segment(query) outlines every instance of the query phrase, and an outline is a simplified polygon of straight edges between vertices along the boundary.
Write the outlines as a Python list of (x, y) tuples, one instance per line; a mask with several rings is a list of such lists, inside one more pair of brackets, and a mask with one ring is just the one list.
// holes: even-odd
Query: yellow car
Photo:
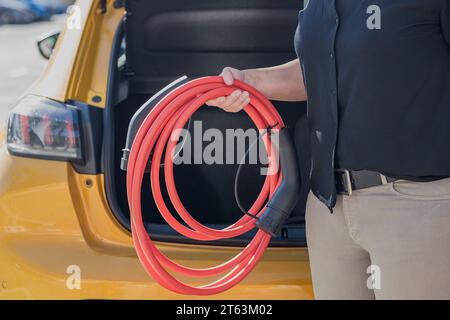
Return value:
[[(131, 234), (125, 183), (126, 172), (120, 171), (120, 161), (130, 119), (140, 106), (166, 84), (184, 74), (194, 77), (216, 74), (226, 65), (245, 68), (278, 64), (294, 58), (293, 41), (301, 0), (276, 1), (270, 0), (185, 0), (163, 1), (78, 0), (74, 6), (61, 33), (45, 39), (40, 45), (42, 54), (53, 48), (48, 66), (42, 75), (11, 110), (8, 123), (0, 138), (0, 299), (168, 299), (197, 298), (177, 295), (163, 288), (145, 273), (134, 250)], [(308, 191), (307, 179), (303, 179), (299, 203), (293, 215), (278, 236), (274, 237), (260, 264), (240, 285), (222, 294), (209, 297), (215, 299), (312, 299), (313, 295), (305, 237), (304, 218), (305, 197)], [(201, 222), (219, 228), (234, 222), (241, 214), (235, 203), (233, 192), (235, 165), (199, 165), (181, 166), (176, 174), (177, 185), (185, 205)], [(180, 236), (165, 224), (156, 208), (146, 179), (143, 203), (144, 219), (151, 237), (156, 240), (160, 249), (176, 262), (195, 267), (212, 266), (225, 261), (238, 252), (250, 240), (251, 234), (238, 239), (208, 243), (190, 241)], [(278, 109), (295, 134), (299, 151), (302, 176), (306, 177), (308, 160), (304, 104), (276, 103)], [(203, 108), (195, 115), (207, 125), (221, 129), (251, 126), (245, 115), (227, 113), (211, 108)], [(245, 173), (246, 180), (240, 187), (244, 204), (249, 204), (261, 186), (252, 166)], [(200, 280), (180, 277), (185, 281), (198, 285)]]

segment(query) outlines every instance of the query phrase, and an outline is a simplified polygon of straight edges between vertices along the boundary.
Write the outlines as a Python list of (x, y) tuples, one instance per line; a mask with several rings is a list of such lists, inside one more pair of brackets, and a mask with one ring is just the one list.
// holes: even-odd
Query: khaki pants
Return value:
[(334, 214), (330, 214), (329, 210), (313, 195), (309, 194), (306, 217), (308, 245), (312, 272), (314, 291), (317, 299), (450, 299), (450, 178), (437, 181), (420, 183), (402, 180), (371, 188), (356, 191), (350, 196), (338, 196)]

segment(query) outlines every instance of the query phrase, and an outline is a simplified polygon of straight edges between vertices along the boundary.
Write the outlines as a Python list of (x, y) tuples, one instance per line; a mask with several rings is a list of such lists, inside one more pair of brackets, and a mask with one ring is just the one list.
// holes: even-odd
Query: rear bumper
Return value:
[[(194, 299), (198, 297), (188, 297), (177, 295), (164, 289), (158, 284), (154, 282), (145, 274), (136, 258), (130, 258), (114, 256), (98, 255), (88, 247), (77, 241), (77, 237), (39, 237), (40, 241), (33, 240), (28, 236), (3, 238), (0, 247), (0, 271), (2, 275), (2, 286), (0, 292), (0, 299), (181, 299), (185, 298)], [(266, 260), (254, 272), (244, 283), (223, 294), (207, 298), (214, 299), (312, 299), (311, 287), (308, 280), (298, 277), (301, 272), (290, 272), (282, 268), (276, 267), (274, 272), (265, 266), (272, 264)], [(72, 266), (79, 268), (80, 272), (80, 289), (70, 289), (74, 274), (70, 274)]]
[[(84, 176), (76, 174), (68, 163), (11, 157), (3, 144), (0, 148), (0, 299), (176, 299), (187, 298), (167, 291), (154, 282), (143, 270), (134, 252), (129, 234), (113, 219), (102, 191), (102, 176)], [(313, 298), (307, 251), (301, 248), (273, 248), (266, 253), (261, 263), (243, 284), (225, 293), (210, 298), (217, 299), (309, 299)], [(221, 262), (237, 252), (234, 248), (173, 244), (160, 244), (161, 249), (180, 263), (196, 267), (213, 265)], [(78, 273), (73, 273), (74, 267), (79, 269), (80, 289), (73, 285)], [(83, 182), (90, 178), (93, 183), (88, 187)]]

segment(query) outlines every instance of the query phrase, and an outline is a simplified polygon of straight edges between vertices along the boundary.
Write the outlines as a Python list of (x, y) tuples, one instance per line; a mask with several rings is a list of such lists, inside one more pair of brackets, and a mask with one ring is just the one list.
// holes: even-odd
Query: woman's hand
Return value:
[[(219, 97), (215, 99), (207, 101), (206, 105), (218, 107), (228, 112), (238, 112), (247, 106), (250, 101), (249, 93), (246, 91), (236, 90), (228, 96)], [(235, 79), (245, 82), (245, 71), (240, 70), (229, 67), (225, 67), (220, 75), (222, 77), (223, 77), (225, 84), (230, 86), (233, 85)]]
[[(300, 62), (296, 59), (287, 63), (277, 66), (266, 68), (240, 70), (228, 67), (224, 68), (220, 76), (223, 77), (225, 84), (232, 85), (236, 79), (246, 83), (262, 93), (268, 100), (289, 101), (305, 101), (307, 98), (306, 90), (304, 84)], [(237, 90), (225, 97), (220, 97), (206, 102), (207, 105), (218, 107), (228, 112), (238, 112), (247, 106), (250, 101), (249, 93), (245, 91)]]

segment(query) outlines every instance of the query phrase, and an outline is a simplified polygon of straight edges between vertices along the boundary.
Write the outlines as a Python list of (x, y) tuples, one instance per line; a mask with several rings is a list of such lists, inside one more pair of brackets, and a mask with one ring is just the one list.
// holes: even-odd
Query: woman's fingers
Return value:
[(234, 101), (224, 108), (225, 111), (230, 112), (238, 112), (242, 110), (245, 106), (247, 106), (250, 101), (250, 98), (248, 92), (244, 91), (245, 92), (240, 92), (240, 93), (237, 98)]
[(230, 107), (236, 103), (238, 101), (242, 94), (242, 91), (240, 90), (236, 90), (233, 92), (228, 96), (226, 98), (224, 102), (218, 105), (219, 108), (221, 108), (226, 111), (229, 111)]
[(218, 107), (228, 112), (238, 112), (244, 108), (250, 101), (250, 97), (248, 92), (239, 90), (236, 90), (226, 97), (221, 97), (207, 101), (206, 105)]
[(215, 99), (208, 100), (205, 104), (209, 106), (212, 106), (217, 107), (223, 103), (226, 99), (226, 97), (222, 96), (223, 97), (219, 97)]
[(212, 106), (218, 107), (224, 110), (238, 99), (241, 93), (241, 91), (239, 90), (237, 90), (233, 92), (228, 96), (226, 97), (221, 97), (211, 100), (207, 101), (206, 104)]
[(215, 100), (213, 105), (222, 109), (225, 110), (233, 103), (238, 99), (241, 93), (241, 91), (240, 90), (236, 90), (233, 92), (228, 96), (224, 97), (220, 97), (216, 99)]

